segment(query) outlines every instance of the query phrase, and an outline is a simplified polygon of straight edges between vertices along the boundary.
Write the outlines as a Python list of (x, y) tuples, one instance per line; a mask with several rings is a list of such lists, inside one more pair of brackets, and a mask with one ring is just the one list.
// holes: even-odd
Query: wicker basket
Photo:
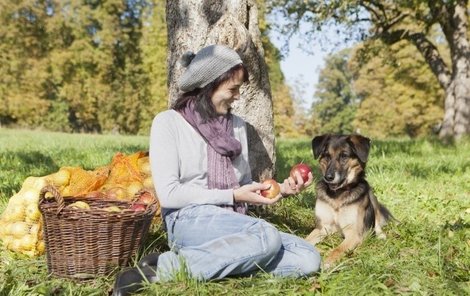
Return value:
[[(43, 218), (48, 270), (53, 276), (81, 279), (88, 279), (100, 275), (108, 275), (120, 267), (126, 266), (131, 258), (139, 249), (148, 232), (153, 217), (157, 208), (157, 201), (152, 192), (142, 191), (137, 194), (148, 192), (154, 197), (154, 202), (148, 205), (144, 211), (135, 211), (130, 208), (133, 203), (99, 198), (82, 198), (68, 197), (64, 199), (53, 186), (47, 186), (41, 190), (39, 205)], [(67, 206), (79, 200), (84, 201), (90, 206), (90, 210), (80, 209), (73, 209)], [(110, 212), (103, 209), (113, 206), (120, 208), (121, 212)], [(53, 199), (44, 198), (48, 192), (52, 193)]]

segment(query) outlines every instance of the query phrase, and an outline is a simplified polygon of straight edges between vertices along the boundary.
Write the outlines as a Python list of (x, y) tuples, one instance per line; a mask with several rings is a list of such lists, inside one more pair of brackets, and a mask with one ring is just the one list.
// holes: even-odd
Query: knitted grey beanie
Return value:
[(202, 88), (236, 65), (242, 63), (240, 56), (232, 49), (223, 45), (211, 45), (201, 49), (197, 54), (191, 52), (187, 52), (181, 57), (180, 62), (186, 69), (178, 81), (178, 86), (181, 91), (186, 92), (191, 91), (197, 88)]

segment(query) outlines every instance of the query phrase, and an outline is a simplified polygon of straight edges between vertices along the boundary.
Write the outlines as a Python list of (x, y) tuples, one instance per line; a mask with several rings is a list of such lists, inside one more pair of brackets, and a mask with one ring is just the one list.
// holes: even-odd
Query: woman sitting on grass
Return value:
[(301, 277), (319, 271), (320, 255), (311, 245), (299, 237), (278, 231), (274, 226), (263, 220), (246, 215), (246, 204), (267, 205), (276, 203), (282, 198), (296, 193), (312, 183), (313, 177), (310, 172), (308, 180), (305, 184), (299, 174), (295, 180), (290, 177), (280, 184), (281, 193), (273, 199), (264, 198), (258, 192), (270, 187), (251, 181), (245, 121), (231, 113), (231, 104), (240, 98), (240, 87), (248, 78), (248, 73), (239, 56), (234, 50), (222, 45), (212, 45), (202, 49), (196, 54), (189, 53), (183, 56), (182, 63), (187, 68), (178, 82), (179, 88), (183, 93), (170, 110), (158, 114), (153, 121), (150, 138), (150, 158), (153, 178), (159, 200), (171, 250), (161, 254), (154, 253), (146, 256), (139, 262), (139, 266), (122, 272), (118, 275), (114, 289), (114, 295), (127, 295), (141, 289), (143, 281), (156, 282), (171, 280), (177, 271), (185, 268), (192, 277), (202, 280), (219, 279), (229, 276), (244, 276), (253, 274), (261, 270), (279, 276)]

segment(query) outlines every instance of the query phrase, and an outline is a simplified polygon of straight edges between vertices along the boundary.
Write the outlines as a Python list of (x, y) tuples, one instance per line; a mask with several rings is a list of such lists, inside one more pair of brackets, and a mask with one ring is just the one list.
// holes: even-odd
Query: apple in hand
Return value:
[(264, 185), (270, 185), (270, 187), (269, 188), (265, 190), (261, 190), (261, 192), (260, 192), (263, 197), (269, 198), (271, 199), (277, 197), (280, 192), (280, 187), (278, 183), (275, 180), (271, 179), (267, 179), (263, 182), (261, 183)]
[(297, 165), (293, 166), (290, 172), (290, 177), (291, 177), (295, 180), (296, 180), (296, 176), (295, 172), (298, 171), (300, 174), (302, 178), (304, 183), (308, 181), (309, 177), (308, 176), (311, 171), (311, 168), (307, 165), (303, 163), (299, 163), (301, 164), (295, 164)]

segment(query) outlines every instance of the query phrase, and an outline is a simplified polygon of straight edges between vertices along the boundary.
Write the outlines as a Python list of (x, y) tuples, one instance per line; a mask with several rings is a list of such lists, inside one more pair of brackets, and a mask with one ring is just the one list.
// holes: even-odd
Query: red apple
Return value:
[(264, 185), (271, 185), (268, 189), (264, 190), (261, 190), (261, 195), (264, 197), (269, 198), (271, 199), (277, 197), (280, 192), (280, 187), (278, 183), (275, 180), (271, 179), (267, 179), (263, 182), (261, 183)]
[(136, 212), (144, 211), (146, 210), (146, 206), (143, 204), (135, 203), (131, 206), (131, 210), (135, 211)]
[(141, 194), (138, 200), (140, 202), (146, 204), (151, 204), (154, 200), (154, 199), (151, 194), (152, 193), (146, 192), (145, 192)]
[(303, 163), (299, 163), (301, 164), (295, 164), (297, 165), (293, 166), (290, 172), (290, 176), (295, 180), (296, 180), (296, 176), (295, 172), (298, 171), (300, 174), (302, 178), (304, 183), (308, 181), (309, 177), (308, 176), (311, 171), (311, 168), (307, 165)]

